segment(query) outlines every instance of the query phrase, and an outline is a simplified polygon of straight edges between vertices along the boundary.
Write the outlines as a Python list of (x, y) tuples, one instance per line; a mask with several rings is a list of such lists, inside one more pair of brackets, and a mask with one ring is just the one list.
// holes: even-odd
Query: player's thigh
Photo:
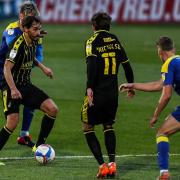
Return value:
[(162, 125), (159, 129), (157, 135), (157, 136), (164, 135), (170, 135), (180, 130), (180, 122), (175, 119), (172, 115), (169, 115), (166, 119)]
[(49, 99), (49, 96), (43, 91), (37, 87), (31, 84), (27, 86), (23, 88), (22, 88), (21, 92), (22, 92), (23, 99), (23, 103), (26, 107), (27, 106), (31, 107), (35, 109), (40, 109), (41, 105), (45, 100)]
[(115, 118), (118, 105), (117, 98), (107, 98), (99, 96), (95, 96), (94, 101), (94, 105), (90, 107), (88, 103), (88, 99), (87, 96), (85, 96), (81, 111), (81, 120), (85, 123), (93, 125), (104, 124), (112, 124), (115, 122)]
[(103, 110), (102, 111), (100, 111), (104, 113), (100, 116), (103, 116), (103, 125), (112, 126), (112, 124), (114, 124), (116, 119), (116, 115), (118, 106), (118, 103), (116, 99), (111, 99), (105, 104), (107, 105), (103, 106)]
[(88, 97), (86, 96), (85, 95), (84, 99), (81, 109), (81, 121), (84, 122), (82, 123), (86, 125), (87, 124), (91, 123), (90, 120), (89, 116), (90, 112), (89, 111), (90, 107), (88, 103)]
[(10, 114), (16, 113), (19, 113), (19, 107), (21, 103), (21, 99), (12, 99), (11, 96), (11, 91), (9, 89), (5, 89), (3, 90), (2, 91), (2, 95), (3, 105), (5, 117), (8, 118), (6, 117)]

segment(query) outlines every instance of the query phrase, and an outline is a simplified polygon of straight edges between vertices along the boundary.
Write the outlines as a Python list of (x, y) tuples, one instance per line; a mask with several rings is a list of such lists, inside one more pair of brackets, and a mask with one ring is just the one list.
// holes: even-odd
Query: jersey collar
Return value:
[(166, 59), (165, 63), (167, 61), (171, 61), (173, 59), (177, 57), (179, 57), (179, 55), (174, 55), (172, 56), (167, 59)]
[(23, 37), (27, 46), (31, 46), (32, 44), (32, 40), (30, 44), (30, 42), (28, 42), (28, 38), (26, 37), (24, 33), (23, 32)]
[(98, 30), (93, 33), (95, 34), (101, 32), (110, 32), (106, 30)]
[(168, 71), (169, 63), (175, 58), (180, 56), (178, 55), (174, 55), (172, 56), (167, 59), (166, 60), (162, 66), (161, 71), (161, 73), (167, 73)]

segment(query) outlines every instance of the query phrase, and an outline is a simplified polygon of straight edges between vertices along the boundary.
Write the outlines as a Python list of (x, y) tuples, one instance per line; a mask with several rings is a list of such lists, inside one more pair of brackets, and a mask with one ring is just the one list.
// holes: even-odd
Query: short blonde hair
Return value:
[(40, 16), (40, 14), (36, 4), (32, 1), (26, 1), (21, 5), (20, 9), (20, 13), (24, 14), (26, 16), (32, 13), (34, 17), (35, 16)]

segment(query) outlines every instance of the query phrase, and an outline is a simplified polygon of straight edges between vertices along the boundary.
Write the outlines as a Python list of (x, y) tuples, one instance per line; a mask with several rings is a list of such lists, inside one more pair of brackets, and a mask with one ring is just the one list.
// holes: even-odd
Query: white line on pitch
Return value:
[[(155, 157), (158, 155), (156, 154), (135, 154), (137, 155), (132, 154), (128, 154), (126, 155), (116, 155), (116, 158), (120, 158), (133, 157)], [(90, 156), (76, 155), (71, 156), (67, 155), (68, 156), (56, 156), (56, 159), (83, 159), (94, 158), (94, 156)], [(0, 160), (21, 160), (32, 159), (35, 157), (0, 157)], [(180, 156), (180, 154), (170, 154), (170, 156)], [(108, 156), (103, 156), (106, 157)]]

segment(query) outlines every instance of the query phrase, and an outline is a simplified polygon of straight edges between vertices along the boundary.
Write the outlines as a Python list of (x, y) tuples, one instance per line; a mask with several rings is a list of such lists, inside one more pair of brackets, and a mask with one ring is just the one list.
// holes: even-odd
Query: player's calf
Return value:
[(0, 130), (0, 151), (2, 149), (8, 140), (10, 135), (11, 135), (13, 131), (12, 131), (5, 126)]

